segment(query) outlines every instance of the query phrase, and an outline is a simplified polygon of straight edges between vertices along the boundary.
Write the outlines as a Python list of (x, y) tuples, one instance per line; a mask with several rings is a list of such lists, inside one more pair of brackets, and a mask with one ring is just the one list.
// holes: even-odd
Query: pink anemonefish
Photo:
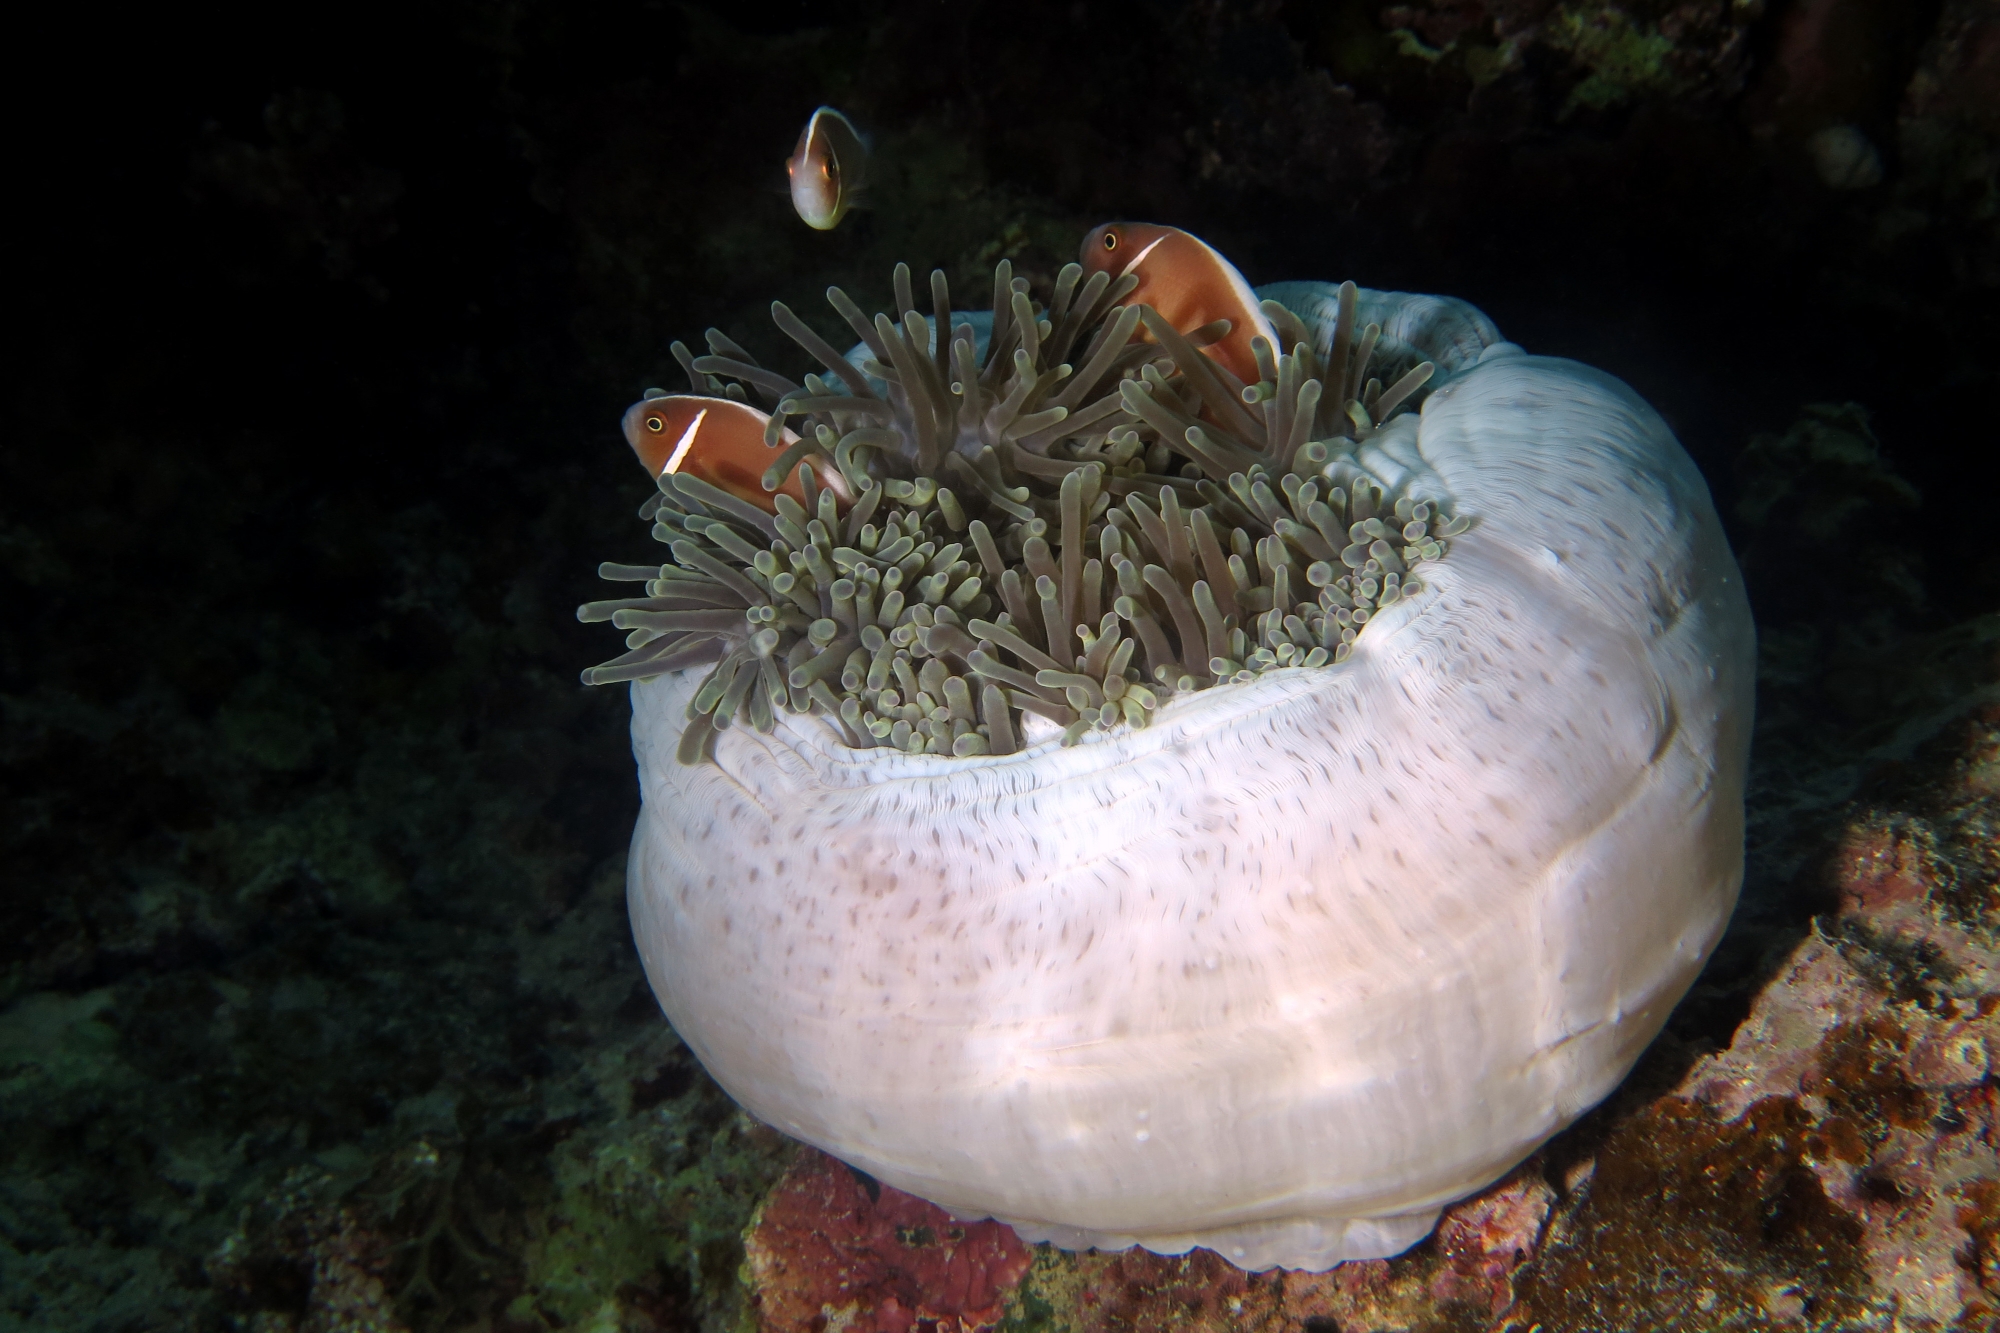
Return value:
[(835, 227), (865, 188), (869, 153), (858, 131), (838, 109), (823, 105), (811, 115), (787, 164), (792, 202), (800, 218), (815, 229), (829, 230)]
[(1129, 272), (1139, 277), (1140, 285), (1126, 300), (1149, 305), (1176, 330), (1186, 333), (1220, 318), (1230, 320), (1230, 333), (1202, 350), (1246, 384), (1255, 384), (1261, 378), (1251, 344), (1255, 336), (1267, 338), (1275, 355), (1279, 340), (1245, 279), (1222, 255), (1192, 234), (1159, 224), (1118, 222), (1099, 226), (1084, 239), (1078, 260), (1087, 273), (1108, 271), (1114, 279)]
[[(648, 473), (656, 479), (666, 472), (693, 475), (773, 513), (776, 504), (761, 482), (764, 474), (799, 437), (791, 430), (782, 431), (778, 449), (764, 444), (768, 415), (734, 399), (693, 395), (663, 395), (642, 400), (628, 408), (622, 423), (624, 435)], [(800, 466), (813, 465), (817, 481), (844, 501), (850, 498), (850, 488), (829, 462), (816, 456)], [(777, 489), (802, 503), (805, 499), (796, 467)]]

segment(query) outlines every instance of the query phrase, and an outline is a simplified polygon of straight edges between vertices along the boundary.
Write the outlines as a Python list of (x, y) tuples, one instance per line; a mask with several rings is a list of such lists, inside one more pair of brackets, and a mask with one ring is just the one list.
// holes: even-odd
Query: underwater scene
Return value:
[(2000, 11), (1982, 0), (1134, 0), (1126, 4), (456, 0), (435, 4), (51, 16), (16, 87), (16, 327), (0, 490), (0, 1332), (1179, 1333), (1937, 1333), (2000, 1329), (2000, 564), (1988, 509), (2000, 477)]

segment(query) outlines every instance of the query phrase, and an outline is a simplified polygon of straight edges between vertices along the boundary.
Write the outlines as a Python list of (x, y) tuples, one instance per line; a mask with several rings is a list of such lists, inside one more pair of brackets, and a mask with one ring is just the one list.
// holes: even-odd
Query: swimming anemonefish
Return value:
[(1079, 261), (1087, 274), (1107, 270), (1114, 279), (1128, 273), (1138, 276), (1141, 283), (1126, 301), (1146, 304), (1183, 334), (1223, 317), (1231, 322), (1230, 334), (1203, 350), (1248, 385), (1261, 379), (1250, 342), (1258, 335), (1268, 339), (1275, 354), (1280, 343), (1247, 282), (1229, 261), (1197, 237), (1170, 226), (1123, 222), (1100, 225), (1083, 241)]
[[(734, 399), (691, 395), (669, 395), (645, 399), (629, 407), (622, 421), (624, 435), (648, 473), (656, 479), (664, 473), (684, 473), (695, 476), (773, 513), (776, 503), (762, 485), (762, 476), (799, 437), (789, 429), (782, 432), (778, 449), (764, 444), (768, 415)], [(849, 488), (829, 464), (816, 457), (808, 460), (820, 482), (846, 498)], [(798, 471), (794, 468), (778, 490), (804, 502)]]
[(822, 105), (812, 114), (800, 136), (793, 156), (787, 162), (791, 198), (798, 215), (810, 226), (824, 231), (835, 227), (865, 187), (869, 153), (858, 131), (838, 109)]

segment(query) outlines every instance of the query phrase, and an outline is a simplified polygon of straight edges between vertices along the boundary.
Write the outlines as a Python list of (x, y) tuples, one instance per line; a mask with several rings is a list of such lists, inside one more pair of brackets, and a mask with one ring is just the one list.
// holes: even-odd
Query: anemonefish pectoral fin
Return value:
[[(734, 399), (693, 395), (665, 395), (642, 400), (628, 408), (622, 422), (624, 435), (651, 477), (668, 473), (693, 475), (768, 511), (776, 512), (772, 494), (764, 489), (763, 476), (800, 437), (788, 429), (781, 431), (777, 449), (765, 445), (769, 415)], [(816, 480), (845, 500), (851, 490), (831, 463), (813, 454), (798, 465), (814, 467)], [(777, 488), (803, 503), (803, 491), (796, 466)]]
[(1108, 223), (1093, 230), (1084, 240), (1079, 259), (1086, 272), (1107, 271), (1115, 277), (1133, 273), (1141, 282), (1126, 300), (1150, 306), (1177, 331), (1188, 334), (1219, 319), (1228, 319), (1230, 331), (1203, 350), (1247, 385), (1261, 379), (1251, 343), (1259, 335), (1278, 345), (1276, 333), (1247, 282), (1229, 261), (1199, 238), (1177, 228), (1145, 223)]

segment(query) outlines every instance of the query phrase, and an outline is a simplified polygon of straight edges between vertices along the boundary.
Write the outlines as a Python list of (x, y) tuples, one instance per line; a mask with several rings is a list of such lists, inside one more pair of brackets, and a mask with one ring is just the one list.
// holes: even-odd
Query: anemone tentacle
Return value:
[[(1011, 753), (1052, 722), (1070, 745), (1092, 731), (1142, 725), (1171, 696), (1283, 671), (1340, 665), (1375, 612), (1422, 590), (1421, 572), (1468, 523), (1432, 497), (1398, 491), (1360, 466), (1355, 448), (1422, 396), (1434, 367), (1420, 362), (1387, 386), (1370, 374), (1380, 327), (1355, 328), (1355, 286), (1344, 283), (1324, 352), (1297, 314), (1265, 301), (1280, 347), (1254, 340), (1259, 381), (1247, 385), (1200, 349), (1227, 335), (1228, 321), (1178, 331), (1147, 306), (1122, 304), (1138, 280), (1066, 265), (1044, 306), (1004, 259), (995, 271), (991, 313), (953, 314), (943, 272), (929, 275), (930, 314), (918, 310), (909, 267), (898, 265), (891, 281), (900, 315), (869, 318), (837, 287), (827, 300), (861, 341), (845, 358), (780, 303), (773, 322), (819, 364), (799, 382), (766, 368), (719, 330), (708, 330), (709, 355), (672, 347), (696, 393), (769, 404), (767, 492), (797, 470), (805, 501), (777, 493), (775, 517), (693, 474), (668, 472), (640, 512), (672, 557), (656, 567), (605, 563), (606, 580), (644, 584), (644, 595), (587, 603), (577, 615), (627, 630), (627, 653), (582, 673), (589, 685), (635, 680), (711, 664), (689, 707), (679, 757), (696, 763), (719, 731), (742, 722), (769, 733), (780, 711), (823, 713), (854, 747), (961, 756)], [(857, 497), (847, 505), (800, 464), (814, 454), (837, 468)]]

